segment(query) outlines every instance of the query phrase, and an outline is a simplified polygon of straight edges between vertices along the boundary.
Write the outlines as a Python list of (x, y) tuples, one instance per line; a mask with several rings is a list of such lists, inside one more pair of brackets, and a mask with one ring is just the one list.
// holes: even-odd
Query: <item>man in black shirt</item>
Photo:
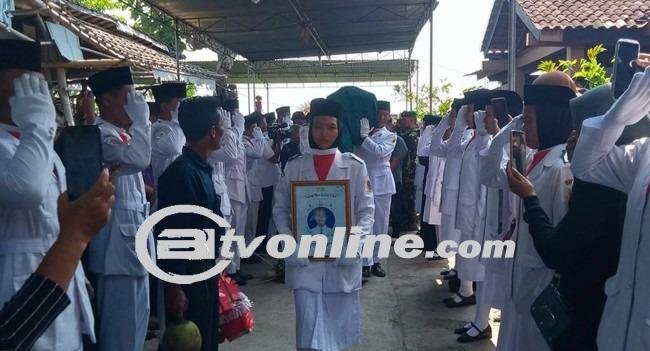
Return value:
[[(211, 177), (212, 169), (207, 162), (208, 155), (220, 147), (221, 138), (224, 132), (221, 122), (221, 116), (217, 113), (218, 101), (212, 97), (198, 97), (185, 100), (179, 105), (179, 123), (188, 141), (181, 154), (164, 172), (158, 180), (158, 201), (159, 209), (175, 205), (194, 205), (206, 208), (221, 216), (220, 206), (221, 200), (214, 189)], [(218, 298), (216, 276), (206, 280), (181, 286), (188, 300), (188, 309), (184, 317), (197, 325), (201, 333), (203, 351), (213, 351), (218, 349)], [(176, 214), (165, 218), (155, 227), (156, 236), (166, 229), (215, 229), (215, 248), (220, 242), (220, 237), (225, 230), (206, 217), (196, 214)], [(165, 270), (178, 274), (191, 275), (205, 272), (215, 265), (215, 260), (159, 260), (159, 265)]]

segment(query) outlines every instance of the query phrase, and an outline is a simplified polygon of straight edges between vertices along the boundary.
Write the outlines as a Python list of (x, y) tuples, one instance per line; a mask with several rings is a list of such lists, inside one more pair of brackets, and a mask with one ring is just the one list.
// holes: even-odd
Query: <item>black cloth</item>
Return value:
[[(222, 216), (220, 209), (221, 199), (215, 192), (211, 178), (212, 169), (200, 156), (190, 149), (185, 147), (182, 154), (163, 172), (158, 181), (158, 205), (160, 209), (170, 206), (184, 204), (201, 206), (211, 210), (218, 215)], [(181, 286), (188, 300), (188, 309), (185, 314), (185, 318), (195, 323), (201, 332), (202, 340), (201, 351), (213, 351), (218, 349), (218, 327), (219, 323), (218, 308), (217, 279), (214, 277), (203, 281)], [(155, 228), (156, 236), (166, 229), (174, 228), (179, 229), (215, 229), (215, 250), (220, 246), (220, 236), (224, 234), (224, 229), (206, 217), (196, 214), (177, 214), (163, 218)], [(159, 266), (164, 270), (186, 275), (195, 274), (207, 271), (215, 265), (215, 260), (159, 260)]]
[(37, 72), (41, 72), (41, 46), (39, 42), (30, 41), (18, 39), (0, 39), (0, 47), (3, 47), (0, 51), (0, 70), (9, 69), (22, 69)]
[(115, 67), (101, 71), (92, 75), (88, 79), (88, 84), (95, 96), (98, 97), (107, 92), (121, 87), (127, 85), (133, 85), (134, 83), (132, 76), (130, 66), (123, 66), (121, 67)]
[(263, 235), (267, 237), (275, 233), (269, 233), (269, 225), (272, 215), (272, 203), (274, 190), (273, 186), (261, 188), (263, 198), (259, 205), (258, 214), (257, 228), (256, 232), (258, 236)]
[(566, 345), (562, 350), (596, 350), (596, 336), (606, 298), (604, 288), (606, 280), (616, 273), (620, 251), (626, 200), (625, 194), (607, 187), (575, 179), (568, 212), (556, 227), (553, 227), (535, 195), (524, 199), (525, 212), (524, 219), (529, 225), (529, 230), (532, 236), (536, 250), (548, 268), (555, 269), (560, 275), (560, 292), (575, 308), (576, 322), (574, 329), (568, 333), (564, 341)]
[(18, 292), (6, 303), (0, 312), (0, 350), (30, 350), (34, 344), (66, 307), (70, 304), (70, 300), (63, 289), (52, 281), (38, 274), (32, 274), (25, 282)]
[[(437, 236), (435, 226), (428, 223), (424, 221), (424, 212), (426, 205), (427, 197), (423, 191), (420, 212), (420, 225), (419, 236), (423, 239), (425, 251), (435, 251), (437, 248)], [(418, 162), (425, 167), (422, 185), (422, 189), (426, 189), (426, 184), (428, 176), (429, 168), (429, 157), (418, 157)]]
[(300, 145), (299, 143), (289, 142), (283, 146), (280, 152), (280, 156), (281, 170), (284, 171), (285, 166), (289, 159), (297, 155), (301, 155), (300, 149)]
[[(360, 145), (363, 141), (360, 135), (360, 119), (367, 118), (372, 129), (377, 124), (377, 100), (374, 94), (354, 86), (345, 86), (330, 94), (327, 98), (340, 103), (343, 109), (341, 119), (342, 128), (339, 132), (341, 138), (339, 148), (343, 152), (354, 152), (354, 145)], [(310, 114), (314, 116), (313, 109)]]

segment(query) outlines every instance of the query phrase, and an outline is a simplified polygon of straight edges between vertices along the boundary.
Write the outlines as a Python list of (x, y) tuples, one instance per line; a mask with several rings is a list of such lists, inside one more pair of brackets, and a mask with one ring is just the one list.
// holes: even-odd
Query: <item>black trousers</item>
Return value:
[(219, 326), (218, 301), (218, 293), (217, 278), (213, 277), (206, 280), (187, 285), (181, 285), (188, 301), (188, 309), (185, 314), (185, 318), (195, 323), (200, 331), (202, 340), (201, 351), (214, 351), (218, 350), (219, 342), (218, 330)]
[(435, 226), (427, 223), (424, 220), (424, 210), (426, 205), (426, 201), (427, 197), (424, 193), (424, 189), (426, 189), (426, 183), (428, 175), (429, 168), (428, 157), (419, 157), (419, 161), (425, 168), (422, 187), (423, 191), (420, 212), (420, 229), (419, 234), (423, 240), (424, 244), (424, 251), (432, 251), (436, 250), (437, 246), (437, 237), (436, 233)]
[(257, 235), (265, 235), (267, 236), (276, 233), (269, 233), (269, 224), (272, 214), (272, 204), (274, 189), (273, 185), (268, 187), (262, 188), (262, 192), (263, 198), (259, 205), (257, 226), (256, 229)]

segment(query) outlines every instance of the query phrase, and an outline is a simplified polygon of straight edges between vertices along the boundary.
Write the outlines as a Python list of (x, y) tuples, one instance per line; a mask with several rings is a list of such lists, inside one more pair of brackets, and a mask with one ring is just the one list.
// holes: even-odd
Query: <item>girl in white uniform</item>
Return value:
[(286, 165), (283, 176), (275, 190), (273, 216), (280, 233), (290, 233), (292, 220), (290, 194), (291, 182), (307, 180), (350, 180), (351, 221), (353, 226), (361, 227), (362, 240), (357, 250), (358, 254), (356, 258), (340, 258), (329, 261), (311, 261), (306, 258), (298, 258), (296, 253), (286, 259), (286, 284), (293, 292), (295, 301), (296, 321), (296, 346), (298, 350), (312, 350), (335, 351), (344, 349), (358, 343), (360, 339), (360, 298), (362, 261), (360, 255), (364, 236), (371, 233), (374, 215), (373, 195), (364, 162), (353, 154), (340, 152), (337, 148), (339, 140), (341, 106), (335, 102), (323, 99), (316, 99), (311, 102), (311, 112), (309, 140), (311, 153), (291, 159)]

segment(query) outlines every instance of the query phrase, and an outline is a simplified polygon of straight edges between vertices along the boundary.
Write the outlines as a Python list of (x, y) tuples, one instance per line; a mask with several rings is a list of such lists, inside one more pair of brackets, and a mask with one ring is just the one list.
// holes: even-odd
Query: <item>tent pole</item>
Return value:
[(516, 91), (516, 51), (517, 41), (516, 37), (517, 33), (516, 26), (517, 22), (516, 7), (516, 0), (510, 0), (510, 17), (508, 55), (508, 86), (511, 91)]

